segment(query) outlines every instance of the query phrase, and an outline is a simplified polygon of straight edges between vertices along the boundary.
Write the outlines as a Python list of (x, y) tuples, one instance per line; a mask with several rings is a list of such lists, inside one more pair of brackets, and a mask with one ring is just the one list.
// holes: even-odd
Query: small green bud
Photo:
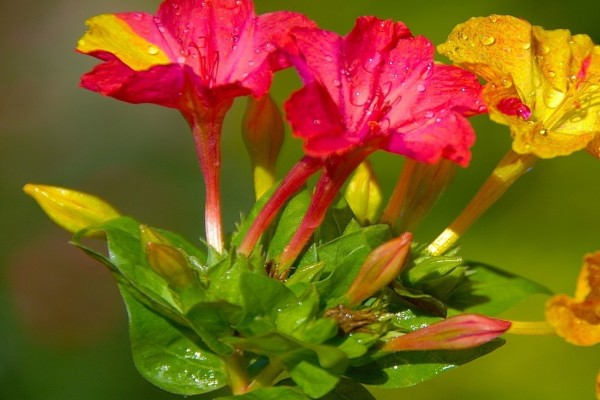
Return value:
[(380, 207), (382, 203), (382, 192), (376, 176), (369, 162), (364, 160), (358, 167), (354, 173), (348, 184), (344, 195), (346, 200), (357, 219), (363, 225), (376, 221)]
[(255, 193), (257, 199), (261, 197), (276, 181), (276, 175), (275, 170), (276, 162), (284, 140), (284, 126), (282, 116), (277, 106), (268, 93), (259, 99), (255, 99), (249, 96), (242, 122), (242, 135), (252, 164)]
[(27, 194), (33, 197), (46, 214), (57, 224), (68, 231), (74, 233), (82, 229), (101, 224), (105, 222), (120, 216), (114, 208), (104, 201), (94, 196), (84, 193), (64, 188), (44, 185), (27, 184), (22, 188)]

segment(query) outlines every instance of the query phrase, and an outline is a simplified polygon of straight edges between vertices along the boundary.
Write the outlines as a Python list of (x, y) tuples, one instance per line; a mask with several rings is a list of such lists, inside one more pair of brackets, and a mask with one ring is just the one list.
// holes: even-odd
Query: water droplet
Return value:
[(148, 54), (153, 55), (157, 55), (159, 53), (159, 49), (157, 47), (153, 46), (149, 46), (147, 50)]
[(272, 52), (276, 49), (272, 42), (266, 42), (262, 45), (262, 49), (263, 49), (268, 52)]
[(436, 114), (433, 111), (429, 110), (425, 111), (424, 114), (425, 118), (431, 118)]
[(184, 64), (186, 61), (186, 57), (182, 56), (178, 56), (176, 60), (179, 64)]
[(466, 40), (468, 39), (468, 35), (464, 33), (463, 32), (460, 36), (460, 37), (462, 40)]
[(480, 42), (485, 46), (489, 46), (494, 44), (495, 43), (495, 39), (493, 36), (489, 35), (481, 35), (479, 38)]
[(325, 60), (328, 62), (332, 62), (333, 58), (329, 55), (327, 55), (326, 57), (325, 55)]
[(426, 90), (426, 86), (423, 84), (419, 84), (416, 86), (416, 90), (419, 92), (424, 92)]
[(544, 54), (548, 54), (550, 52), (550, 48), (547, 46), (543, 46), (541, 49), (541, 53)]
[(508, 79), (504, 79), (501, 81), (501, 85), (505, 88), (510, 88), (512, 85), (512, 81)]
[(237, 35), (233, 35), (232, 38), (233, 42), (236, 43), (239, 41), (239, 36)]
[(165, 26), (160, 25), (162, 26), (158, 26), (158, 28), (159, 32), (163, 33), (167, 30), (163, 27)]
[(246, 79), (244, 78), (248, 77), (249, 74), (246, 72), (242, 74), (242, 78)]
[(319, 119), (315, 119), (314, 121), (313, 119), (313, 124), (316, 125), (320, 125), (321, 121)]
[(490, 15), (490, 19), (492, 23), (496, 23), (498, 19), (496, 15), (492, 15), (491, 17)]
[(522, 46), (523, 50), (524, 48), (525, 50), (530, 49), (531, 45), (531, 43), (529, 42), (525, 42)]
[(556, 74), (554, 71), (548, 71), (547, 73), (548, 77), (553, 78), (557, 75)]
[(133, 19), (137, 21), (141, 21), (143, 16), (142, 15), (141, 13), (137, 13), (137, 12), (133, 14)]
[(251, 67), (255, 65), (255, 62), (253, 60), (249, 60), (248, 63), (249, 66)]
[(539, 130), (539, 134), (542, 136), (547, 136), (548, 132), (545, 128), (543, 128)]
[(333, 84), (335, 87), (339, 87), (341, 85), (341, 81), (337, 79), (336, 78), (333, 82)]
[(437, 119), (436, 117), (436, 123), (440, 123), (442, 120), (442, 119), (438, 117)]

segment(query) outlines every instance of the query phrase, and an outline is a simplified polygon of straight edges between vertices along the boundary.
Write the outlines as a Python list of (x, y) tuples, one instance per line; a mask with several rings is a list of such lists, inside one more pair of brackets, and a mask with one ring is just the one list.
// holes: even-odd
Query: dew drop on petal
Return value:
[(436, 114), (433, 111), (429, 110), (425, 111), (424, 114), (425, 118), (431, 118)]
[(321, 121), (319, 119), (315, 119), (314, 121), (313, 119), (313, 124), (316, 125), (320, 125)]
[(332, 56), (328, 55), (326, 57), (325, 55), (325, 60), (328, 62), (332, 62), (333, 59)]
[(502, 86), (505, 88), (510, 88), (512, 85), (512, 81), (508, 79), (503, 79), (501, 82)]
[(137, 12), (133, 14), (133, 19), (137, 21), (141, 21), (142, 19), (142, 14), (138, 12)]
[(276, 49), (272, 42), (266, 42), (262, 45), (262, 49), (268, 52), (272, 52)]
[(495, 43), (495, 39), (493, 36), (489, 35), (481, 35), (479, 38), (480, 42), (485, 46), (489, 46), (494, 44)]
[(424, 92), (426, 90), (426, 86), (423, 84), (419, 84), (416, 86), (416, 90), (419, 92)]
[(531, 43), (529, 42), (525, 42), (522, 46), (523, 50), (524, 48), (525, 50), (530, 49), (531, 45)]
[(148, 54), (153, 55), (157, 55), (159, 53), (159, 49), (157, 47), (153, 46), (149, 46), (147, 50)]
[(186, 57), (182, 56), (178, 56), (176, 60), (179, 64), (184, 64), (186, 61)]
[(547, 73), (548, 77), (553, 78), (557, 75), (556, 74), (554, 71), (548, 71)]
[(547, 136), (548, 132), (545, 128), (543, 128), (539, 130), (539, 134), (542, 136)]
[(463, 32), (460, 36), (460, 37), (462, 40), (466, 40), (468, 39), (468, 35), (464, 33)]
[(249, 60), (248, 63), (249, 66), (251, 67), (255, 65), (255, 62), (253, 60)]
[(341, 81), (337, 79), (336, 78), (333, 82), (333, 84), (335, 87), (339, 87), (341, 85)]

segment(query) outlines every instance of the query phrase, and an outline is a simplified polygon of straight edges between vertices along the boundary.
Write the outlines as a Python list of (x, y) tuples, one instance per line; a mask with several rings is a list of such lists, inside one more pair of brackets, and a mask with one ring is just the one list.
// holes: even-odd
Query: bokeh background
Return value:
[[(28, 182), (67, 186), (94, 193), (148, 224), (181, 232), (193, 240), (202, 234), (202, 184), (189, 132), (178, 112), (149, 105), (129, 105), (78, 88), (78, 78), (97, 62), (74, 52), (75, 43), (84, 30), (83, 20), (98, 13), (122, 11), (155, 11), (159, 0), (39, 0), (2, 2), (0, 12), (0, 398), (8, 400), (37, 400), (174, 399), (179, 397), (161, 392), (139, 377), (130, 359), (125, 312), (110, 274), (68, 245), (69, 235), (53, 225), (20, 189)], [(541, 282), (556, 292), (572, 293), (583, 254), (600, 248), (600, 162), (583, 152), (571, 156), (541, 162), (524, 177), (462, 238), (464, 257), (484, 261)], [(575, 348), (554, 337), (507, 337), (508, 344), (491, 355), (416, 387), (375, 393), (381, 399), (585, 400), (594, 398), (594, 381), (600, 365), (600, 348)], [(568, 28), (574, 33), (587, 33), (600, 44), (600, 3), (596, 0), (471, 0), (375, 1), (343, 0), (256, 0), (258, 12), (288, 9), (304, 12), (323, 27), (347, 33), (358, 15), (372, 15), (404, 21), (413, 31), (441, 44), (454, 25), (471, 17), (500, 13), (515, 15), (547, 28)], [(473, 119), (478, 133), (471, 168), (460, 170), (453, 185), (416, 234), (420, 240), (430, 240), (455, 217), (510, 145), (507, 128), (491, 124), (485, 116)], [(224, 134), (224, 192), (227, 229), (231, 229), (240, 212), (247, 211), (253, 202), (248, 163), (238, 132), (243, 101), (236, 104), (227, 121)], [(384, 186), (389, 193), (402, 161), (386, 154), (373, 159)], [(541, 319), (544, 298), (530, 300), (504, 316), (522, 319)], [(277, 76), (272, 94), (281, 103), (299, 83), (292, 70)], [(298, 141), (288, 138), (279, 167), (283, 174), (300, 156)]]

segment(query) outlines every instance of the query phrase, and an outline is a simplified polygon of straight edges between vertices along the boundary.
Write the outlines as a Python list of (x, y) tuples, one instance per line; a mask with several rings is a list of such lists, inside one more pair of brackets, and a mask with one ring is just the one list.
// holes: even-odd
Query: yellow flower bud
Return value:
[(284, 140), (284, 126), (281, 114), (275, 103), (268, 93), (257, 100), (249, 96), (242, 122), (242, 135), (252, 163), (255, 192), (257, 200), (276, 182), (275, 165)]
[(376, 221), (382, 201), (382, 194), (380, 186), (376, 176), (369, 162), (364, 160), (358, 167), (354, 173), (347, 186), (344, 196), (357, 219), (361, 224), (365, 224)]
[(46, 214), (57, 224), (68, 231), (74, 233), (82, 229), (97, 225), (120, 216), (118, 212), (110, 205), (97, 197), (84, 193), (64, 188), (42, 185), (26, 184), (23, 189), (27, 194), (33, 197)]
[(194, 281), (194, 277), (186, 256), (182, 251), (172, 246), (166, 238), (156, 231), (146, 226), (142, 225), (140, 228), (141, 241), (145, 247), (148, 263), (152, 269), (172, 286), (176, 288), (185, 288), (190, 286)]

